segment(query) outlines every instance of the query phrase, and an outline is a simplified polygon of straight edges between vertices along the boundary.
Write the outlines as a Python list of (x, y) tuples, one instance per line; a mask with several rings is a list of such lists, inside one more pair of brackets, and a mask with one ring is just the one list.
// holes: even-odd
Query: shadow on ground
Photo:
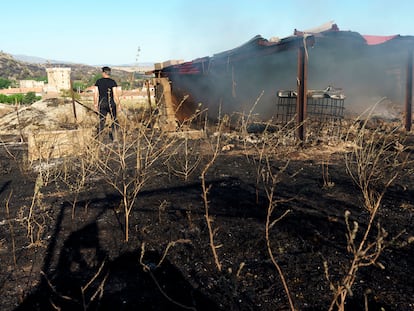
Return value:
[[(213, 310), (217, 308), (213, 302), (208, 299), (190, 285), (183, 277), (181, 273), (167, 260), (163, 260), (161, 267), (156, 266), (162, 256), (154, 251), (145, 251), (145, 264), (150, 269), (145, 270), (140, 262), (141, 251), (126, 252), (110, 261), (106, 252), (101, 246), (99, 238), (99, 230), (97, 222), (93, 222), (70, 234), (63, 244), (56, 268), (51, 268), (51, 256), (45, 256), (41, 281), (33, 291), (15, 310), (116, 310), (181, 310), (185, 309), (194, 310)], [(58, 237), (63, 216), (63, 208), (56, 224), (55, 237)], [(48, 254), (54, 251), (56, 243), (56, 238), (49, 243)]]

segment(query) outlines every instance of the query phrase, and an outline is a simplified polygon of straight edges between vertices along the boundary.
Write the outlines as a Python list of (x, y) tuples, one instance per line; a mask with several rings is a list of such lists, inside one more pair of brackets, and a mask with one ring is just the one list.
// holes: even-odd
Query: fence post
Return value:
[(405, 127), (406, 131), (410, 131), (411, 130), (412, 122), (412, 106), (413, 84), (413, 50), (409, 50), (408, 54), (407, 63), (407, 69), (406, 90), (406, 95), (405, 116)]
[(303, 141), (305, 137), (305, 120), (306, 116), (307, 94), (307, 62), (306, 51), (304, 46), (298, 48), (298, 60), (297, 91), (297, 101), (296, 105), (297, 109), (296, 108), (297, 114), (297, 136), (299, 140)]

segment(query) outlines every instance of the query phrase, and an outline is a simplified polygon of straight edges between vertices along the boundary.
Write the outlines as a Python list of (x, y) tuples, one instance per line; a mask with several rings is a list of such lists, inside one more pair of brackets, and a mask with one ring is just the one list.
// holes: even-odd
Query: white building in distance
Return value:
[(62, 90), (68, 90), (71, 88), (70, 83), (71, 68), (46, 68), (47, 75), (48, 79), (48, 83), (45, 87), (45, 89), (44, 89), (46, 93), (58, 93)]
[(43, 88), (45, 85), (44, 81), (26, 80), (20, 80), (19, 83), (20, 88)]

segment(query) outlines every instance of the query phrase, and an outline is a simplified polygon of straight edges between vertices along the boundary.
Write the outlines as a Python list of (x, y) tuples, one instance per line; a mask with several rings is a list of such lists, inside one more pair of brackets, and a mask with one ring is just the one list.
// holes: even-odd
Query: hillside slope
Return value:
[(26, 63), (18, 61), (11, 56), (11, 55), (6, 53), (0, 52), (0, 77), (11, 80), (16, 80), (29, 79), (33, 78), (46, 76), (45, 66), (42, 65)]
[[(12, 80), (17, 80), (32, 79), (42, 77), (47, 77), (46, 68), (51, 67), (71, 67), (71, 76), (72, 80), (78, 80), (87, 81), (96, 74), (100, 72), (100, 68), (98, 67), (81, 64), (65, 63), (56, 63), (50, 64), (46, 63), (32, 63), (20, 61), (16, 59), (11, 55), (0, 51), (0, 78)], [(130, 79), (130, 72), (117, 69), (112, 71), (114, 76), (119, 81), (127, 80)]]

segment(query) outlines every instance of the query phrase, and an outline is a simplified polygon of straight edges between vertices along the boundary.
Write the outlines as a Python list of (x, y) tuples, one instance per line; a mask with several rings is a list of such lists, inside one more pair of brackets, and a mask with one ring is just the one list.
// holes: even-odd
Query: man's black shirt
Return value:
[[(103, 100), (109, 101), (107, 100), (110, 98), (111, 100), (115, 99), (113, 97), (113, 92), (112, 88), (117, 86), (117, 85), (116, 81), (110, 78), (101, 78), (96, 81), (95, 86), (97, 86), (99, 91), (99, 103)], [(109, 98), (108, 97), (109, 94)]]

